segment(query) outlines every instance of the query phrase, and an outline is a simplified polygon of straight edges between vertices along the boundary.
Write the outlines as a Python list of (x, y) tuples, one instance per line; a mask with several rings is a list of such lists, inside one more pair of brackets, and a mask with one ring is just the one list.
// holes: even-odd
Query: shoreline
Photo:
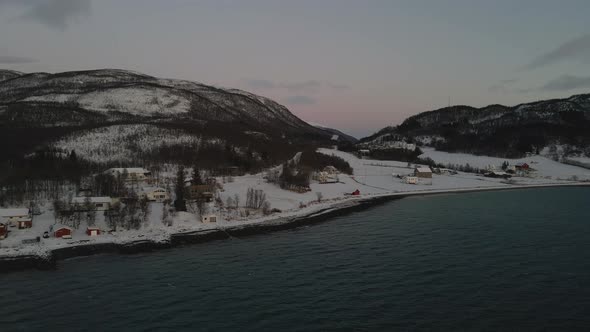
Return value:
[(361, 211), (389, 202), (407, 197), (494, 191), (566, 187), (590, 187), (590, 182), (577, 182), (575, 183), (561, 183), (530, 185), (509, 185), (489, 187), (460, 188), (433, 190), (426, 189), (418, 191), (385, 193), (344, 200), (310, 213), (286, 217), (278, 217), (274, 219), (208, 230), (198, 230), (171, 234), (168, 241), (158, 241), (146, 239), (127, 243), (102, 243), (77, 245), (50, 250), (48, 257), (36, 255), (8, 256), (0, 256), (0, 273), (31, 269), (45, 270), (58, 269), (58, 262), (70, 258), (106, 254), (134, 254), (208, 242), (242, 236), (249, 236), (296, 228), (319, 223), (337, 217)]

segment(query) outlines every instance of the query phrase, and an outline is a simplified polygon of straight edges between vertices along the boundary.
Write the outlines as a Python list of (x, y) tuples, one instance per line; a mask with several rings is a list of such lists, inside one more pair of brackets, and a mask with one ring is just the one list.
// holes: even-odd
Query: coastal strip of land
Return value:
[(41, 255), (29, 254), (22, 255), (0, 256), (0, 272), (7, 272), (28, 269), (54, 269), (58, 267), (58, 262), (74, 257), (87, 256), (99, 254), (133, 254), (207, 242), (217, 240), (238, 239), (242, 237), (290, 229), (322, 222), (344, 215), (368, 209), (372, 207), (405, 197), (490, 191), (534, 189), (556, 187), (590, 187), (590, 182), (578, 182), (576, 183), (563, 183), (485, 187), (424, 190), (369, 195), (361, 197), (353, 197), (334, 203), (320, 206), (315, 210), (267, 220), (253, 220), (248, 223), (210, 229), (174, 233), (167, 239), (151, 239), (147, 238), (123, 243), (91, 243), (68, 246), (51, 250)]

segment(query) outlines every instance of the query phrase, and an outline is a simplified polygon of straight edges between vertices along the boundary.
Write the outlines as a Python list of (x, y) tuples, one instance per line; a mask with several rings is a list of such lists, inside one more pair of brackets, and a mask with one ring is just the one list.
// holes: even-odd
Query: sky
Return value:
[(516, 1), (494, 0), (296, 0), (0, 0), (0, 68), (31, 72), (54, 72), (103, 68), (129, 69), (160, 77), (185, 79), (246, 90), (278, 101), (304, 120), (339, 129), (358, 137), (366, 136), (386, 126), (399, 124), (408, 116), (454, 104), (480, 107), (491, 104), (515, 105), (520, 103), (590, 92), (590, 0), (522, 0)]

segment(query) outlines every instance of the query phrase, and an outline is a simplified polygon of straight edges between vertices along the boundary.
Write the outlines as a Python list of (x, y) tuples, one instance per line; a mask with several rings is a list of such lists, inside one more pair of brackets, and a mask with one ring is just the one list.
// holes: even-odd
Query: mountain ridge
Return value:
[(449, 152), (461, 152), (502, 156), (518, 156), (528, 152), (537, 152), (550, 144), (566, 144), (581, 150), (590, 146), (590, 94), (577, 94), (569, 97), (523, 103), (513, 106), (493, 104), (479, 108), (465, 105), (457, 105), (424, 112), (409, 117), (399, 125), (386, 127), (371, 136), (361, 139), (361, 143), (371, 142), (375, 138), (386, 134), (390, 134)]

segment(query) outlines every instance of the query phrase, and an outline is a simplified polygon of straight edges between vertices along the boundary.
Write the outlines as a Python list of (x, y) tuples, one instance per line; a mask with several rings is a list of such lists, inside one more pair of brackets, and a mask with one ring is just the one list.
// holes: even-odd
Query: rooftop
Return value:
[(3, 209), (0, 209), (0, 217), (11, 217), (24, 216), (28, 216), (29, 212), (29, 208), (7, 208)]

